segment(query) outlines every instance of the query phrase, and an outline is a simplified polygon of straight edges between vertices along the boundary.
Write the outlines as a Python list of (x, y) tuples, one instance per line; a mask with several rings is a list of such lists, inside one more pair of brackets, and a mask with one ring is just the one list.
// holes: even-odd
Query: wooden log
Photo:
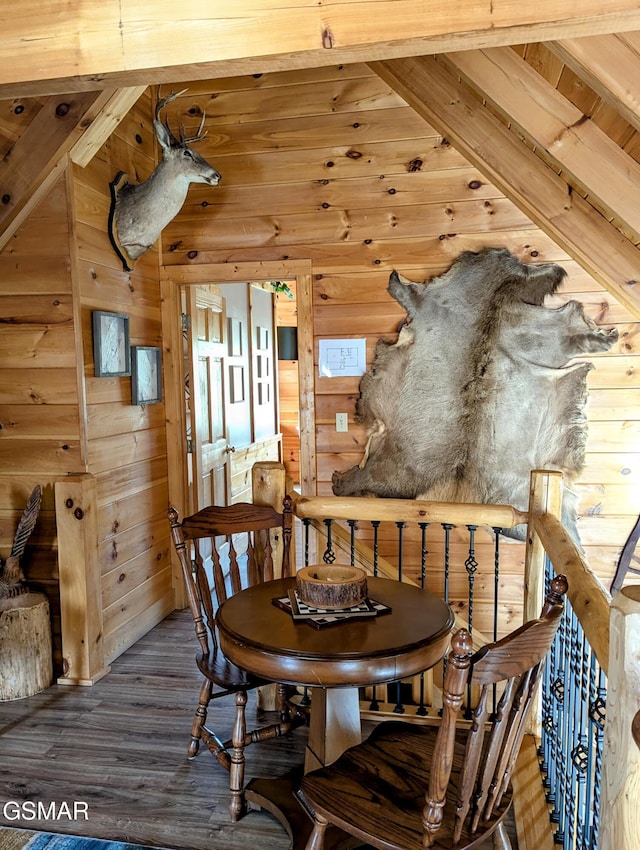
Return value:
[(336, 565), (310, 565), (298, 571), (296, 575), (296, 585), (298, 594), (303, 601), (315, 607), (331, 609), (345, 608), (357, 605), (365, 599), (367, 594), (367, 580), (365, 571), (359, 567)]
[(299, 518), (320, 519), (326, 517), (337, 519), (349, 519), (438, 523), (445, 522), (507, 528), (528, 522), (528, 514), (510, 506), (498, 505), (437, 502), (421, 500), (407, 500), (390, 498), (362, 497), (337, 498), (332, 496), (316, 497), (299, 496), (295, 499), (294, 512)]
[(550, 559), (556, 574), (564, 574), (570, 584), (567, 596), (602, 669), (607, 676), (610, 656), (610, 595), (599, 579), (586, 563), (576, 545), (558, 519), (550, 514), (545, 513), (534, 518), (534, 526)]
[[(277, 512), (282, 512), (282, 506), (285, 495), (285, 483), (286, 475), (284, 465), (278, 462), (270, 461), (259, 461), (252, 466), (252, 500), (254, 504), (272, 506)], [(280, 539), (273, 542), (274, 578), (282, 578), (282, 542)]]
[(48, 599), (44, 594), (30, 592), (11, 598), (0, 600), (0, 701), (16, 700), (34, 695), (50, 686), (52, 681), (52, 651), (51, 628)]
[[(270, 505), (280, 512), (285, 495), (285, 483), (286, 475), (283, 463), (268, 461), (262, 461), (254, 464), (252, 468), (252, 502), (257, 505)], [(257, 691), (257, 706), (264, 711), (276, 711), (279, 707), (276, 684), (260, 686)], [(282, 550), (282, 544), (279, 540), (275, 545), (273, 553), (274, 563), (274, 578), (281, 578)]]
[(601, 850), (617, 850), (621, 848), (637, 848), (640, 831), (640, 807), (636, 804), (640, 793), (640, 752), (633, 737), (633, 720), (640, 703), (640, 682), (638, 678), (638, 648), (640, 637), (640, 587), (630, 586), (622, 589), (613, 599), (611, 604), (609, 661), (606, 717), (603, 754), (602, 793), (600, 812), (600, 830), (598, 846)]

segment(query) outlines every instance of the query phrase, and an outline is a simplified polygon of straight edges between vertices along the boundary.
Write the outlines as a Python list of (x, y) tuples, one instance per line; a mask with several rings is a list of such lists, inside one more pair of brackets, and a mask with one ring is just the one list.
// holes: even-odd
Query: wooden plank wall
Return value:
[(106, 227), (110, 201), (109, 184), (120, 170), (127, 172), (132, 182), (142, 182), (152, 171), (156, 156), (150, 95), (145, 93), (86, 169), (73, 167), (74, 268), (79, 294), (86, 396), (87, 470), (97, 478), (98, 518), (98, 553), (102, 583), (105, 658), (108, 663), (174, 608), (174, 596), (172, 586), (167, 512), (168, 502), (164, 404), (140, 405), (131, 404), (131, 378), (94, 378), (91, 318), (93, 309), (129, 314), (131, 345), (161, 345), (158, 251), (154, 248), (142, 256), (131, 273), (125, 272), (109, 241)]
[[(442, 273), (461, 251), (490, 245), (507, 247), (524, 261), (561, 262), (570, 276), (557, 301), (578, 296), (596, 321), (617, 325), (622, 335), (615, 350), (596, 359), (598, 368), (590, 374), (592, 424), (584, 477), (581, 528), (591, 565), (606, 582), (610, 579), (619, 552), (640, 505), (640, 469), (638, 450), (638, 323), (443, 139), (362, 64), (192, 83), (189, 92), (173, 105), (173, 119), (194, 132), (201, 113), (207, 113), (208, 135), (198, 149), (224, 176), (219, 188), (193, 187), (181, 212), (163, 234), (163, 263), (227, 262), (310, 258), (313, 265), (313, 302), (316, 351), (318, 338), (366, 337), (369, 362), (379, 336), (393, 338), (403, 313), (386, 292), (389, 273), (395, 267), (414, 281)], [(331, 492), (331, 474), (358, 462), (366, 439), (362, 429), (351, 420), (358, 391), (358, 378), (328, 379), (315, 376), (317, 435), (317, 491), (322, 494)], [(514, 599), (521, 590), (522, 546), (509, 546), (502, 581)], [(349, 433), (335, 432), (335, 412), (350, 412)], [(493, 564), (491, 540), (479, 542), (480, 557)]]
[(43, 487), (43, 498), (38, 521), (23, 558), (23, 565), (29, 583), (34, 589), (45, 592), (49, 599), (52, 621), (55, 673), (62, 672), (56, 531), (53, 492), (54, 481), (71, 470), (83, 471), (84, 455), (80, 435), (80, 418), (76, 369), (76, 344), (69, 251), (69, 225), (65, 181), (62, 177), (30, 219), (14, 236), (0, 255), (0, 425), (0, 555), (3, 559), (10, 553), (14, 534), (30, 493), (37, 483)]
[(132, 274), (125, 273), (108, 240), (109, 184), (119, 170), (128, 171), (136, 182), (150, 174), (156, 157), (149, 96), (144, 97), (86, 169), (71, 167), (0, 255), (0, 319), (2, 323), (0, 379), (0, 555), (8, 555), (16, 526), (31, 489), (38, 482), (45, 488), (41, 515), (25, 563), (29, 580), (50, 595), (57, 673), (62, 672), (57, 551), (53, 484), (71, 473), (89, 473), (97, 478), (99, 539), (95, 543), (100, 566), (106, 664), (174, 608), (169, 552), (166, 449), (164, 405), (132, 406), (130, 378), (94, 378), (91, 314), (95, 309), (126, 313), (130, 316), (131, 344), (161, 345), (158, 251), (145, 255)]
[[(300, 483), (300, 441), (298, 360), (277, 360), (278, 376), (278, 395), (280, 430), (282, 437), (282, 461), (288, 475), (296, 485)], [(287, 281), (291, 297), (283, 293), (278, 293), (276, 297), (276, 327), (297, 327), (297, 305), (295, 281)]]

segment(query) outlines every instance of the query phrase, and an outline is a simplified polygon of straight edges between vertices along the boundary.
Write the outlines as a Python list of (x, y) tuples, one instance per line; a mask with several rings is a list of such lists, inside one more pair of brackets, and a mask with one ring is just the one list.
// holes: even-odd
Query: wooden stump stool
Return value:
[(52, 681), (52, 654), (51, 629), (48, 600), (44, 594), (30, 592), (11, 598), (0, 600), (0, 701), (14, 700), (31, 696), (49, 687)]

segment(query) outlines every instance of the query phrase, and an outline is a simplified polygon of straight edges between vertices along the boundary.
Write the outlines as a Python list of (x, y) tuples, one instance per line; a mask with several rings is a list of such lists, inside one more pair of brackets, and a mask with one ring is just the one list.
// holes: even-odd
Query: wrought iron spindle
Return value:
[(449, 603), (449, 588), (450, 566), (450, 534), (455, 525), (447, 523), (442, 523), (442, 527), (444, 530), (445, 543), (444, 562), (444, 582), (443, 595), (445, 602)]
[[(420, 585), (423, 590), (426, 586), (426, 564), (428, 553), (426, 540), (427, 530), (430, 524), (427, 522), (419, 522), (420, 534)], [(419, 683), (419, 704), (416, 710), (416, 716), (427, 716), (428, 710), (425, 701), (425, 674), (421, 673)]]
[(355, 533), (357, 526), (357, 521), (351, 519), (346, 521), (350, 529), (350, 565), (354, 567), (355, 563), (356, 541)]
[(337, 558), (333, 548), (332, 537), (332, 528), (334, 520), (329, 518), (325, 518), (324, 521), (327, 531), (326, 547), (323, 556), (323, 563), (333, 564)]
[(475, 532), (478, 526), (472, 525), (466, 525), (469, 532), (469, 539), (468, 556), (465, 562), (465, 566), (468, 576), (468, 629), (471, 634), (473, 633), (473, 615), (475, 574), (478, 568), (478, 563), (475, 557)]
[(378, 546), (378, 535), (380, 524), (380, 520), (372, 520), (371, 525), (373, 529), (373, 575), (378, 576), (379, 553)]
[(304, 539), (303, 548), (304, 546), (303, 552), (304, 566), (309, 566), (309, 533), (311, 524), (311, 520), (307, 518), (302, 520), (303, 526), (303, 541)]
[[(493, 612), (493, 639), (495, 642), (498, 638), (499, 589), (500, 567), (500, 536), (502, 532), (501, 528), (493, 527), (494, 537), (494, 589)], [(497, 708), (497, 684), (492, 685), (492, 706), (494, 716)]]
[(421, 557), (420, 561), (421, 567), (420, 566), (421, 585), (422, 589), (425, 589), (426, 583), (426, 562), (428, 554), (428, 551), (426, 543), (426, 535), (429, 524), (428, 522), (420, 522), (419, 525), (421, 532)]
[(589, 830), (590, 814), (586, 808), (586, 802), (589, 782), (588, 771), (590, 763), (588, 743), (588, 666), (587, 662), (590, 654), (590, 650), (580, 623), (578, 621), (578, 642), (580, 649), (580, 663), (578, 669), (579, 680), (577, 684), (578, 704), (578, 743), (574, 757), (578, 773), (578, 786), (576, 790), (576, 847), (582, 850), (588, 850), (587, 837)]
[[(404, 521), (397, 521), (395, 524), (398, 530), (397, 541), (398, 573), (398, 581), (402, 581), (403, 575), (403, 537), (406, 524)], [(396, 703), (392, 712), (401, 714), (405, 712), (405, 708), (402, 701), (402, 686), (400, 680), (396, 684)]]
[(575, 622), (571, 621), (569, 640), (569, 652), (567, 668), (568, 673), (567, 692), (567, 710), (565, 714), (565, 741), (570, 758), (567, 765), (566, 772), (565, 820), (563, 832), (567, 837), (576, 835), (577, 823), (576, 819), (577, 807), (576, 795), (579, 782), (581, 759), (578, 736), (580, 703), (579, 696), (579, 672), (578, 665), (579, 649), (578, 630)]
[(567, 604), (559, 630), (561, 639), (560, 646), (561, 650), (559, 676), (562, 683), (562, 704), (558, 714), (557, 731), (557, 756), (555, 760), (555, 783), (557, 799), (555, 808), (557, 829), (554, 835), (554, 843), (565, 847), (565, 828), (567, 816), (567, 800), (568, 792), (567, 769), (566, 765), (569, 760), (569, 753), (567, 727), (569, 714), (568, 697), (570, 686), (567, 682), (567, 656), (571, 633), (570, 622), (570, 612)]
[(593, 824), (591, 838), (593, 847), (598, 847), (598, 842), (602, 761), (606, 708), (606, 676), (597, 663), (595, 656), (592, 652), (592, 678), (594, 682), (598, 677), (597, 695), (590, 708), (590, 718), (592, 726), (594, 743), (593, 747), (594, 751), (593, 760), (594, 764), (593, 779), (593, 804), (591, 808)]
[(403, 577), (403, 538), (404, 530), (406, 527), (406, 523), (402, 521), (399, 521), (395, 523), (398, 530), (398, 543), (397, 547), (398, 565), (398, 581), (402, 581)]

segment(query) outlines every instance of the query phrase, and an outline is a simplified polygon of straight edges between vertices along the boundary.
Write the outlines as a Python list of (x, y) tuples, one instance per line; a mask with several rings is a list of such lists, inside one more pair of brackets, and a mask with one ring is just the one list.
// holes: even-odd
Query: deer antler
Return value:
[(155, 119), (159, 121), (160, 119), (160, 113), (164, 107), (188, 91), (188, 89), (185, 89), (178, 92), (172, 92), (164, 98), (160, 98), (160, 88), (158, 88), (158, 98), (155, 109)]
[(160, 113), (167, 105), (175, 100), (189, 89), (185, 89), (178, 92), (172, 92), (164, 98), (160, 98), (160, 87), (158, 87), (158, 99), (155, 108), (155, 121), (163, 124), (172, 141), (177, 145), (182, 143), (182, 139), (179, 140), (173, 133), (170, 128), (168, 121), (161, 122)]
[[(203, 113), (199, 128), (195, 136), (185, 137), (183, 127), (180, 127), (180, 139), (176, 138), (169, 126), (168, 121), (163, 122), (165, 127), (171, 138), (177, 144), (184, 145), (201, 140), (206, 134), (202, 134), (202, 131), (207, 113)], [(164, 107), (188, 91), (187, 87), (179, 92), (172, 92), (164, 98), (160, 98), (160, 86), (158, 89), (158, 98), (155, 109), (155, 120), (160, 122), (160, 113)]]
[(206, 131), (203, 135), (202, 131), (205, 123), (206, 113), (203, 113), (201, 121), (197, 132), (195, 136), (187, 137), (183, 137), (182, 127), (180, 134), (182, 143), (185, 144), (191, 143), (199, 141), (207, 135)]

